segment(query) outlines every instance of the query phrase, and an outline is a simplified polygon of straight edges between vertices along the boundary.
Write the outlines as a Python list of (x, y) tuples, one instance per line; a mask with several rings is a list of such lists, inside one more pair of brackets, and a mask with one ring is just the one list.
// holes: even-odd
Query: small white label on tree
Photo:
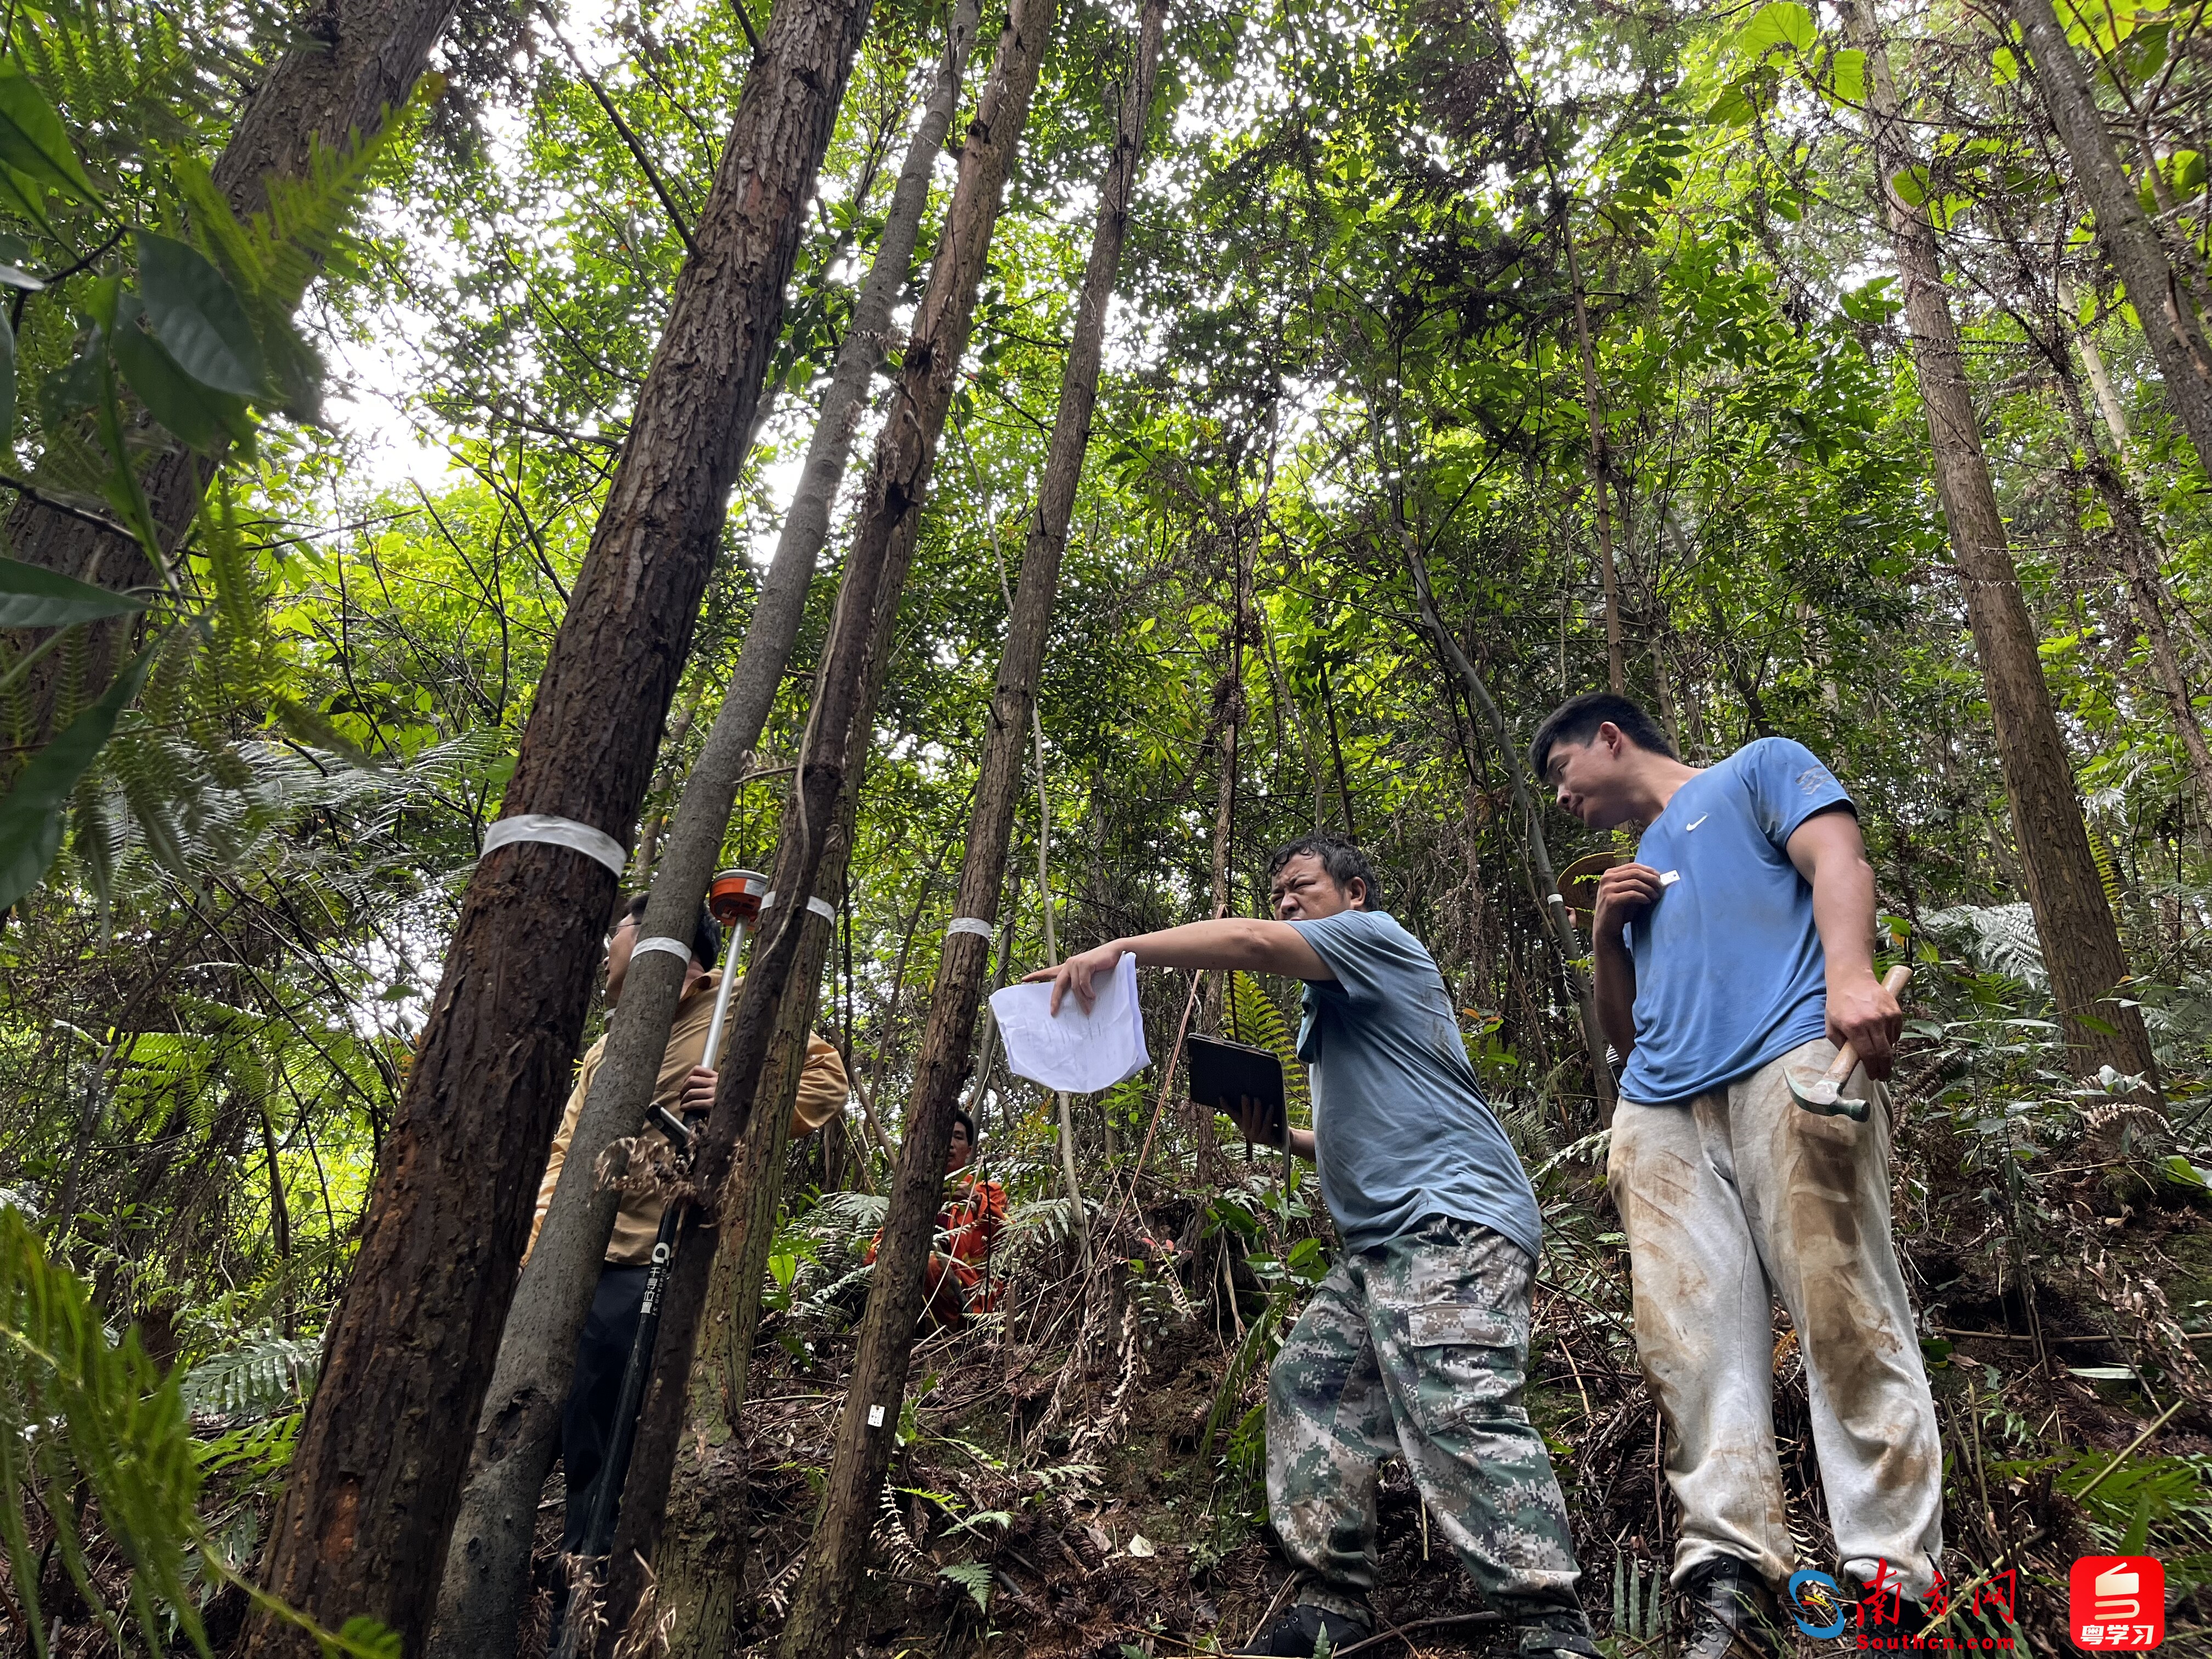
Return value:
[(868, 1425), (872, 1428), (883, 1426), (885, 1418), (885, 1411), (884, 1407), (880, 1404), (869, 1407), (868, 1413)]

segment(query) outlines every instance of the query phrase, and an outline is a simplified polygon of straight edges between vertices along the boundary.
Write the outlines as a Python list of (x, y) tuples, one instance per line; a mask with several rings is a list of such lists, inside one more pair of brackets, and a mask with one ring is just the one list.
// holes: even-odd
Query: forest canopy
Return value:
[[(1657, 1586), (1681, 1523), (1631, 1334), (1626, 1243), (1602, 1178), (1619, 1073), (1592, 1003), (1590, 881), (1636, 835), (1585, 829), (1529, 767), (1528, 739), (1563, 699), (1608, 688), (1638, 701), (1693, 767), (1768, 737), (1804, 744), (1849, 791), (1876, 878), (1879, 966), (1914, 969), (1888, 1107), (1896, 1229), (1944, 1437), (1950, 1580), (2016, 1573), (2018, 1639), (2054, 1651), (2075, 1556), (2159, 1555), (2179, 1641), (2212, 1610), (2212, 22), (2203, 3), (1214, 0), (28, 0), (7, 12), (0, 99), (0, 1514), (8, 1652), (540, 1653), (562, 1601), (556, 1419), (622, 1182), (662, 1182), (687, 1205), (603, 1597), (599, 1650), (1155, 1654), (1226, 1650), (1287, 1588), (1262, 1489), (1267, 1364), (1340, 1243), (1312, 1180), (1188, 1098), (1185, 1039), (1226, 1036), (1282, 1056), (1294, 1127), (1312, 1126), (1291, 979), (1149, 969), (1139, 981), (1152, 1068), (1093, 1096), (1056, 1095), (1007, 1071), (990, 990), (1100, 942), (1204, 918), (1268, 915), (1271, 852), (1315, 830), (1355, 841), (1442, 973), (1468, 1058), (1543, 1206), (1528, 1404), (1563, 1480), (1587, 1607), (1610, 1654), (1657, 1652), (1675, 1612)], [(685, 1174), (633, 1134), (654, 1084), (708, 876), (734, 868), (768, 886)], [(913, 1344), (954, 1107), (1008, 1209), (993, 1304)], [(1385, 1597), (1437, 1651), (1480, 1651), (1480, 1613), (1399, 1467), (1382, 1477)], [(1834, 1555), (1789, 1336), (1772, 1367), (1792, 1526), (1808, 1559)], [(810, 1031), (835, 1049), (850, 1097), (817, 1134), (787, 1126)], [(606, 1045), (541, 1241), (531, 1207), (582, 1053)], [(603, 995), (605, 947), (629, 895), (651, 893), (623, 1001)]]

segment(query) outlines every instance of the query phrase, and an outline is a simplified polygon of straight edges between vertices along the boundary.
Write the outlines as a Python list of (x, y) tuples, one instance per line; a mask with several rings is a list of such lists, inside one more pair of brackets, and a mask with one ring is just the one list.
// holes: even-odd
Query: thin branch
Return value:
[(631, 154), (664, 209), (691, 258), (697, 258), (699, 252), (687, 222), (638, 137), (624, 119), (597, 79), (586, 70), (575, 52), (549, 15), (540, 11), (549, 30), (580, 78), (593, 95)]

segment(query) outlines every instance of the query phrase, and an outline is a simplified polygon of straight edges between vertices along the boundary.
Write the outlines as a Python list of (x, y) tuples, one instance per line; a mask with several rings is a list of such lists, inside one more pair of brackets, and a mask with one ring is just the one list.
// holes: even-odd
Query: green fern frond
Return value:
[(2088, 834), (2088, 841), (2101, 887), (2108, 904), (2116, 917), (2119, 915), (2121, 902), (2120, 884), (2109, 844), (2104, 834), (2092, 826)]
[(47, 1261), (37, 1236), (17, 1209), (0, 1206), (0, 1534), (4, 1535), (17, 1603), (26, 1613), (33, 1653), (47, 1651), (25, 1516), (27, 1503), (45, 1510), (63, 1567), (120, 1650), (120, 1622), (95, 1592), (75, 1517), (80, 1486), (96, 1502), (103, 1529), (132, 1568), (127, 1590), (131, 1610), (149, 1651), (164, 1651), (156, 1613), (166, 1611), (201, 1655), (210, 1651), (187, 1582), (186, 1560), (198, 1553), (199, 1474), (177, 1380), (162, 1378), (132, 1332), (118, 1345), (109, 1342), (82, 1279)]
[(1226, 1012), (1233, 1040), (1272, 1049), (1282, 1063), (1286, 1100), (1294, 1122), (1311, 1121), (1311, 1098), (1304, 1066), (1297, 1056), (1294, 1030), (1281, 1009), (1253, 976), (1238, 970), (1230, 974)]
[(194, 1416), (262, 1417), (295, 1408), (312, 1390), (319, 1364), (319, 1344), (274, 1337), (202, 1362), (185, 1374), (180, 1388), (184, 1405)]

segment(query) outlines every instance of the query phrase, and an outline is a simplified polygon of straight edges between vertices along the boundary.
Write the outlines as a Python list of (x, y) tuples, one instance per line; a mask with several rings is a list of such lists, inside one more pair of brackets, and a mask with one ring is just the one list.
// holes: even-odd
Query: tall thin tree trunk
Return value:
[[(617, 1195), (594, 1190), (593, 1172), (604, 1147), (635, 1130), (652, 1097), (682, 988), (684, 966), (665, 952), (646, 953), (635, 961), (544, 1229), (516, 1294), (479, 1421), (470, 1483), (447, 1563), (432, 1659), (495, 1659), (512, 1652), (526, 1595), (538, 1496), (556, 1452), (561, 1412), (570, 1384), (574, 1352), (612, 1224)], [(869, 385), (882, 362), (892, 307), (910, 269), (933, 165), (950, 126), (978, 19), (978, 0), (960, 0), (950, 21), (947, 44), (905, 159), (870, 272), (864, 281), (730, 685), (678, 802), (641, 932), (685, 939), (720, 854), (738, 778), (767, 718), (789, 659)]]
[[(812, 894), (823, 843), (848, 763), (848, 721), (864, 690), (863, 664), (878, 609), (895, 607), (904, 586), (939, 441), (951, 402), (1007, 178), (1034, 93), (1050, 18), (1050, 0), (1042, 16), (1018, 3), (1000, 37), (996, 61), (969, 131), (937, 258), (902, 360), (892, 405), (878, 441), (811, 720), (810, 753), (799, 773), (805, 836), (781, 848), (775, 872), (780, 917), (797, 917)], [(642, 1590), (641, 1563), (653, 1556), (683, 1419), (684, 1388), (712, 1257), (695, 1243), (701, 1217), (693, 1212), (670, 1286), (615, 1545), (614, 1577), (608, 1599), (609, 1644), (624, 1628)], [(714, 1114), (695, 1158), (695, 1178), (704, 1191), (720, 1194), (754, 1088), (799, 930), (780, 923), (765, 962), (757, 953), (732, 1023)]]
[[(2124, 285), (2160, 371), (2169, 406), (2197, 451), (2201, 465), (2212, 471), (2212, 350), (2182, 283), (2115, 152), (2084, 66), (2068, 40), (2051, 0), (2008, 0), (2008, 9), (2026, 36), (2037, 87), (2073, 166), (2075, 182), (2092, 209), (2099, 240)], [(1922, 216), (1899, 204), (1891, 210), (1893, 228), (1900, 213), (1911, 219)]]
[(2212, 751), (2196, 713), (2166, 612), (2170, 599), (2160, 574), (2157, 547), (2137, 502), (2115, 459), (2102, 450), (2069, 363), (2066, 361), (2063, 333), (2052, 341), (2056, 376), (2075, 445), (2084, 453), (2084, 470), (2112, 523), (2109, 538), (2126, 580), (2136, 624), (2142, 630), (2154, 678), (2168, 705), (2169, 713), (2201, 798), (2212, 801)]
[[(294, 19), (291, 46), (253, 88), (212, 169), (213, 184), (242, 220), (267, 209), (266, 180), (306, 177), (313, 145), (343, 152), (356, 133), (365, 138), (379, 132), (389, 111), (404, 103), (455, 9), (456, 0), (311, 0)], [(161, 581), (140, 543), (22, 496), (8, 514), (3, 539), (10, 556), (97, 585), (121, 590)], [(31, 669), (20, 695), (31, 720), (26, 740), (33, 747), (42, 744), (52, 728), (57, 696), (70, 673), (94, 695), (108, 682), (131, 628), (118, 619), (85, 629), (83, 656), (72, 668), (55, 652)], [(166, 544), (174, 547), (191, 523), (214, 464), (173, 444), (149, 462), (141, 483)]]
[(1626, 695), (1625, 652), (1608, 492), (1610, 467), (1595, 352), (1588, 321), (1586, 299), (1575, 248), (1571, 212), (1560, 215), (1561, 237), (1570, 277), (1589, 434), (1589, 459), (1604, 604), (1609, 688), (1615, 696)]
[[(424, 1647), (479, 1409), (500, 1340), (568, 1066), (577, 1043), (615, 891), (616, 872), (569, 846), (525, 839), (488, 853), (471, 878), (437, 997), (377, 1173), (356, 1263), (264, 1556), (264, 1582), (276, 1595), (334, 1627), (357, 1613), (379, 1617), (416, 1653)], [(869, 12), (868, 0), (789, 0), (776, 11), (744, 92), (624, 449), (525, 731), (501, 821), (546, 813), (624, 840), (633, 823), (710, 567), (805, 223), (804, 212)], [(300, 1652), (303, 1638), (266, 1618), (255, 1622), (248, 1653)]]
[[(665, 1638), (669, 1659), (722, 1659), (734, 1627), (746, 1556), (746, 1451), (739, 1435), (751, 1356), (761, 1315), (766, 1268), (782, 1192), (791, 1116), (819, 1003), (820, 980), (833, 943), (834, 924), (811, 908), (744, 1138), (726, 1184), (665, 1510), (663, 1534), (654, 1561), (653, 1600), (659, 1615), (672, 1619)], [(824, 854), (817, 896), (834, 913), (848, 892), (852, 838), (866, 743), (888, 658), (895, 611), (884, 610), (868, 691), (848, 738), (855, 761)], [(785, 838), (795, 842), (801, 832), (794, 807), (786, 814)]]
[(1562, 898), (1518, 744), (1477, 667), (1443, 622), (1422, 554), (1411, 527), (1404, 523), (1401, 509), (1398, 532), (1424, 623), (1443, 657), (1459, 678), (1492, 733), (1523, 828), (1524, 842), (1545, 931), (1575, 1000), (1602, 1120), (1609, 1125), (1618, 1091), (1607, 1057), (1608, 1051), (1589, 984), (1576, 964), (1583, 955), (1573, 921)]
[[(886, 1474), (925, 1279), (961, 1074), (972, 1040), (989, 944), (975, 932), (946, 934), (877, 1267), (844, 1409), (839, 1420), (823, 1508), (778, 1650), (781, 1659), (838, 1659), (876, 1498)], [(1095, 402), (1105, 317), (1127, 222), (1164, 20), (1166, 0), (1146, 0), (1079, 302), (1035, 519), (1030, 528), (991, 708), (957, 898), (958, 915), (994, 921), (998, 908), (1028, 726), (1042, 666), (1053, 599)], [(1024, 33), (1040, 52), (1051, 20), (1053, 0), (1015, 0)]]
[[(2013, 563), (1988, 467), (1946, 290), (1936, 236), (1925, 209), (1905, 203), (1891, 182), (1909, 165), (1887, 51), (1876, 31), (1869, 0), (1844, 0), (1845, 32), (1868, 54), (1869, 138), (1897, 258), (1905, 280), (1905, 306), (1942, 501), (1982, 670), (2027, 890), (2075, 1069), (2093, 1079), (2106, 1063), (2126, 1073), (2155, 1077), (2156, 1066), (2139, 1012), (2117, 995), (2130, 970), (2089, 845), (2067, 755), (2041, 670), (2037, 637)], [(2048, 11), (2048, 0), (2021, 0), (2024, 7)]]

